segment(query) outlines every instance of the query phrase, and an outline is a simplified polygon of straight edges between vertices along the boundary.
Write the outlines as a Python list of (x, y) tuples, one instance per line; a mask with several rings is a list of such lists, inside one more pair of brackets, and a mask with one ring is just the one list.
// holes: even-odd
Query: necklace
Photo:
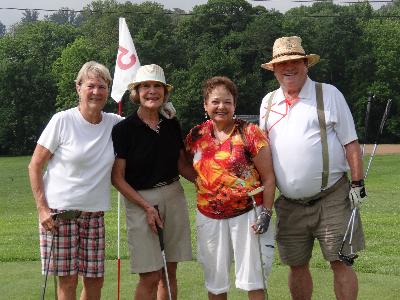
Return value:
[(148, 121), (146, 121), (141, 117), (139, 113), (137, 114), (140, 120), (149, 128), (154, 131), (158, 134), (159, 134), (160, 130), (160, 125), (163, 119), (159, 118), (157, 125), (156, 123), (155, 125)]

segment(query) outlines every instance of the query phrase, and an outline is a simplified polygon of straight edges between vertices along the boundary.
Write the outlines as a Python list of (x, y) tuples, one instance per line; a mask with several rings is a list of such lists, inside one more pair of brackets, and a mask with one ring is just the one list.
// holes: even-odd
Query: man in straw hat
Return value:
[[(329, 261), (334, 274), (334, 288), (337, 299), (356, 299), (358, 291), (357, 277), (351, 266), (341, 261), (338, 254), (353, 206), (359, 208), (366, 196), (363, 179), (363, 170), (360, 149), (351, 112), (341, 92), (332, 85), (316, 83), (307, 76), (308, 68), (317, 63), (321, 57), (315, 54), (306, 55), (299, 36), (278, 38), (274, 43), (272, 60), (260, 66), (273, 72), (280, 85), (279, 89), (266, 95), (262, 102), (260, 110), (260, 125), (268, 135), (270, 139), (277, 184), (281, 194), (275, 203), (277, 218), (277, 242), (282, 262), (290, 266), (288, 281), (292, 299), (311, 299), (313, 286), (309, 265), (315, 238), (318, 239), (324, 258)], [(358, 251), (364, 249), (364, 236), (360, 219), (356, 219), (353, 236), (353, 250)], [(351, 186), (346, 173), (350, 168), (351, 174)], [(349, 197), (350, 188), (355, 193), (355, 197)]]

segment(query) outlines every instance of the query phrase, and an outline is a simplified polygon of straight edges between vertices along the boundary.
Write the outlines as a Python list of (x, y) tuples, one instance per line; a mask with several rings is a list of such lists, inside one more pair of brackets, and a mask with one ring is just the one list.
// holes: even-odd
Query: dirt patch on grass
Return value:
[[(379, 144), (377, 147), (376, 154), (400, 154), (400, 144)], [(367, 146), (366, 144), (365, 152), (366, 154), (370, 154), (373, 150), (374, 145), (372, 144), (368, 144)]]

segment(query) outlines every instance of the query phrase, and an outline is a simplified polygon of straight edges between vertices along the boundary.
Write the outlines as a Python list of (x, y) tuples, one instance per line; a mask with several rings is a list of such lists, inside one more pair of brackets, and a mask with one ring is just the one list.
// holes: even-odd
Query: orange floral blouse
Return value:
[[(221, 143), (215, 138), (213, 128), (213, 122), (209, 120), (193, 128), (186, 137), (186, 147), (188, 151), (193, 157), (193, 165), (199, 175), (196, 182), (197, 192), (197, 208), (203, 214), (211, 218), (218, 219), (222, 219), (234, 217), (242, 214), (252, 209), (252, 199), (246, 194), (261, 185), (259, 174), (252, 160), (261, 148), (268, 145), (265, 135), (257, 125), (249, 123), (236, 118), (234, 128), (228, 139)], [(255, 197), (257, 205), (262, 204), (262, 193), (258, 193)]]

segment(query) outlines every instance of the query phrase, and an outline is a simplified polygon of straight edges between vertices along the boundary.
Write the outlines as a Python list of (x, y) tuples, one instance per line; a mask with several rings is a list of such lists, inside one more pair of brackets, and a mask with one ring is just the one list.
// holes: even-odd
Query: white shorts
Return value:
[[(206, 289), (210, 292), (215, 295), (228, 292), (230, 285), (229, 281), (230, 267), (233, 259), (235, 265), (236, 287), (246, 291), (258, 290), (264, 288), (264, 281), (261, 268), (258, 238), (260, 239), (265, 281), (270, 273), (272, 265), (274, 252), (275, 236), (274, 224), (271, 222), (267, 232), (260, 235), (256, 235), (251, 227), (255, 222), (254, 210), (250, 211), (237, 217), (226, 219), (213, 219), (205, 216), (197, 210), (196, 223), (197, 229), (198, 261), (202, 265), (204, 272)], [(260, 211), (260, 207), (257, 207), (257, 215)]]

